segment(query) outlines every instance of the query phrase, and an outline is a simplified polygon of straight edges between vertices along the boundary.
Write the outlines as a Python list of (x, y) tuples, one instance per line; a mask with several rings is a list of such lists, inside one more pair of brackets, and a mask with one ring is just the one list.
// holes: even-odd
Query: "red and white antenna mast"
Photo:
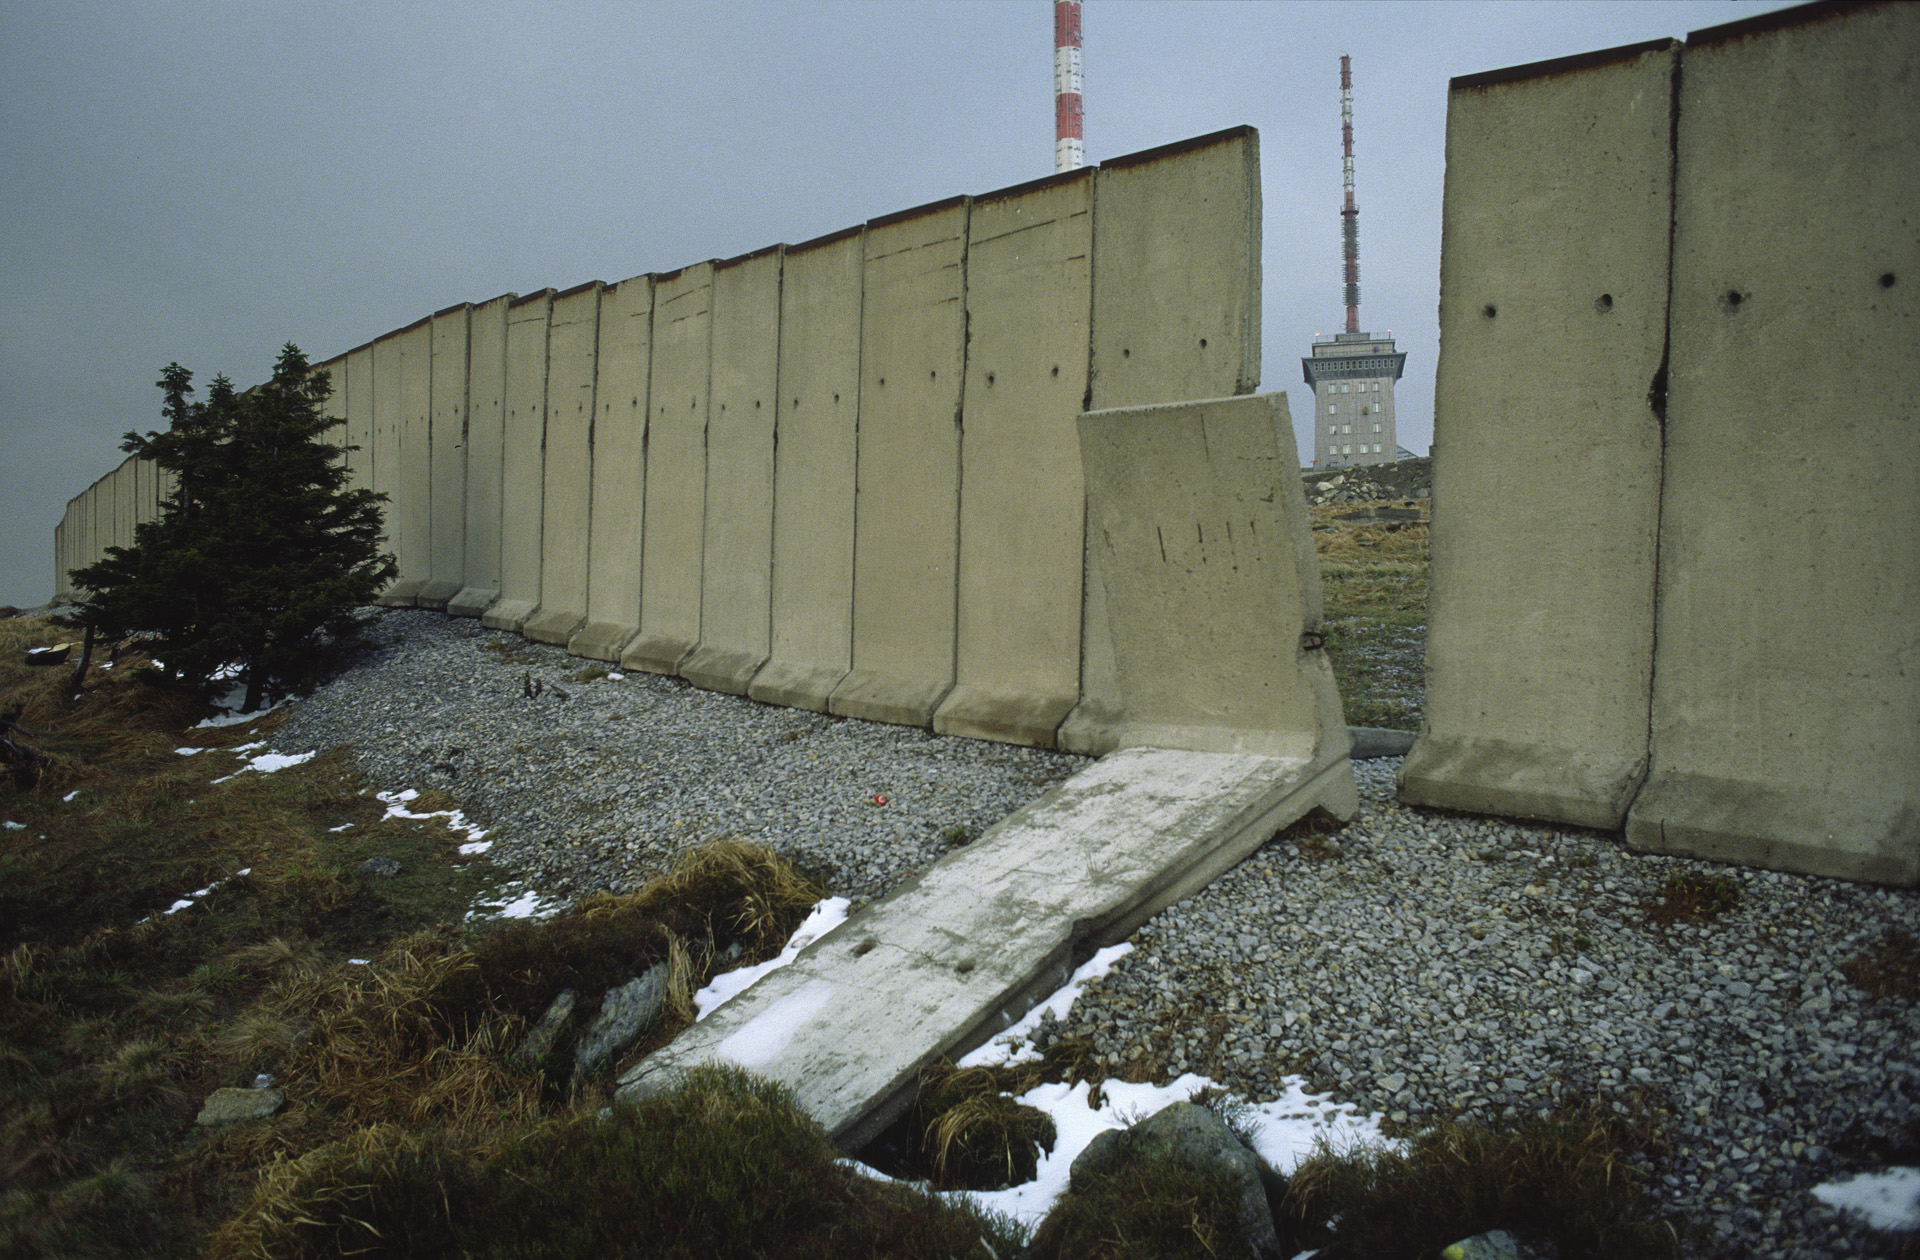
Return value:
[(1054, 71), (1056, 110), (1056, 173), (1082, 168), (1084, 161), (1082, 88), (1081, 0), (1056, 0), (1053, 5), (1055, 42)]
[(1358, 251), (1357, 207), (1355, 201), (1350, 56), (1343, 54), (1341, 58), (1341, 99), (1343, 150), (1344, 203), (1342, 212), (1345, 279), (1346, 331), (1351, 334), (1360, 332), (1358, 314), (1360, 299)]

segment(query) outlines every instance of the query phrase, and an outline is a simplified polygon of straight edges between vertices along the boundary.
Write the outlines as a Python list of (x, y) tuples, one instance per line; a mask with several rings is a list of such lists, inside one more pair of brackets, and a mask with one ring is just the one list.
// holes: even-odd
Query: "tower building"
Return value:
[(1396, 462), (1399, 457), (1394, 418), (1394, 386), (1404, 371), (1405, 352), (1396, 352), (1391, 334), (1379, 338), (1359, 328), (1358, 210), (1355, 200), (1350, 56), (1341, 55), (1344, 204), (1341, 210), (1346, 314), (1345, 330), (1328, 342), (1315, 341), (1311, 355), (1302, 359), (1304, 380), (1313, 389), (1315, 433), (1314, 466), (1321, 469)]

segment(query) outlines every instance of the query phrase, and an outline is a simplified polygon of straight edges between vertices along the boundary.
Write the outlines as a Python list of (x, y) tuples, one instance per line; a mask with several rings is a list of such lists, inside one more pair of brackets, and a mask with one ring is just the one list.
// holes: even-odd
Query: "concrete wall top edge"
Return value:
[(656, 285), (663, 285), (676, 280), (686, 272), (700, 266), (716, 266), (720, 260), (709, 259), (699, 263), (689, 264), (668, 272), (654, 274), (654, 281)]
[(1450, 79), (1449, 90), (1456, 91), (1485, 87), (1522, 80), (1552, 77), (1580, 70), (1597, 68), (1635, 59), (1653, 53), (1677, 50), (1683, 45), (1674, 37), (1655, 40), (1515, 66)]
[(1264, 399), (1286, 398), (1285, 391), (1262, 391), (1252, 395), (1221, 396), (1216, 398), (1181, 400), (1174, 402), (1161, 402), (1095, 410), (1079, 413), (1085, 417), (1117, 417), (1138, 412), (1166, 413), (1170, 408), (1198, 408), (1220, 403), (1243, 403), (1249, 397)]
[(1685, 43), (1690, 47), (1715, 44), (1770, 31), (1845, 17), (1853, 14), (1892, 6), (1895, 0), (1816, 0), (1816, 1), (1690, 32)]
[(460, 302), (441, 309), (433, 313), (433, 318), (439, 318), (472, 309), (473, 304), (469, 302)]
[(856, 225), (809, 239), (796, 245), (786, 246), (786, 253), (790, 255), (805, 251), (827, 246), (860, 234), (866, 229), (865, 223)]
[(605, 287), (604, 282), (597, 280), (591, 280), (576, 285), (554, 294), (554, 301), (559, 301), (589, 290)]
[(375, 339), (376, 343), (411, 332), (429, 324), (433, 316), (424, 316), (385, 335)]
[(1077, 180), (1093, 178), (1097, 167), (1085, 167), (1075, 170), (1060, 172), (1011, 186), (976, 195), (973, 200), (978, 205), (1024, 195), (1052, 186), (1071, 183)]
[(655, 281), (656, 277), (651, 273), (642, 273), (606, 285), (609, 290), (616, 290), (630, 284), (639, 284), (644, 283), (650, 285)]
[(526, 295), (513, 298), (509, 303), (510, 308), (518, 307), (535, 301), (552, 298), (555, 294), (555, 290), (547, 288)]
[(777, 243), (723, 260), (717, 260), (714, 264), (716, 270), (723, 270), (738, 266), (776, 252), (785, 250), (785, 243)]
[(1108, 159), (1099, 164), (1099, 169), (1112, 170), (1153, 161), (1182, 153), (1226, 143), (1256, 135), (1256, 130), (1250, 123), (1242, 125)]
[(912, 208), (892, 213), (869, 220), (866, 225), (871, 228), (883, 227), (915, 218), (955, 208), (968, 203), (971, 199), (968, 195), (962, 194)]

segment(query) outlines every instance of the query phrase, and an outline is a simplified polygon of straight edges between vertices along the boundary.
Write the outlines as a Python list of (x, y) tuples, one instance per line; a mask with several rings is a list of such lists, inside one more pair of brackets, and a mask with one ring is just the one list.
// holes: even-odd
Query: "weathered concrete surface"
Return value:
[(963, 197), (872, 221), (866, 231), (858, 456), (851, 670), (828, 700), (832, 714), (925, 727), (953, 682), (960, 423), (965, 345), (965, 278), (968, 200)]
[(652, 277), (643, 274), (604, 289), (601, 293), (598, 360), (597, 411), (593, 441), (591, 518), (587, 580), (586, 624), (567, 642), (571, 654), (613, 662), (638, 631), (641, 577), (641, 535), (645, 499), (646, 423), (651, 369)]
[(469, 359), (469, 304), (462, 304), (437, 311), (430, 324), (429, 505), (429, 575), (416, 596), (417, 606), (441, 611), (464, 586), (466, 501)]
[(514, 295), (506, 294), (473, 306), (469, 313), (468, 437), (464, 493), (465, 526), (463, 552), (462, 589), (449, 599), (446, 610), (450, 615), (480, 617), (499, 596), (506, 391), (506, 313)]
[(512, 300), (507, 311), (503, 449), (500, 596), (481, 616), (486, 627), (519, 632), (539, 604), (544, 485), (543, 462), (545, 428), (549, 322), (554, 291), (549, 289)]
[[(1259, 381), (1262, 228), (1258, 136), (1252, 128), (1242, 127), (1111, 160), (1097, 172), (1094, 235), (1094, 272), (1089, 409), (1101, 410), (1250, 393)], [(1090, 754), (1108, 752), (1120, 707), (1099, 551), (1087, 547), (1084, 559), (1080, 700), (1058, 732), (1059, 747)]]
[(1691, 36), (1681, 91), (1674, 243), (1672, 380), (1668, 414), (1651, 773), (1627, 820), (1632, 847), (1899, 885), (1920, 884), (1920, 525), (1920, 227), (1920, 74), (1920, 8), (1897, 4), (1854, 9), (1805, 7)]
[(352, 476), (351, 485), (355, 488), (378, 489), (373, 474), (374, 449), (373, 394), (373, 350), (370, 344), (353, 349), (345, 357), (345, 366), (339, 379), (345, 382), (346, 452), (346, 461)]
[(1441, 288), (1442, 347), (1436, 387), (1432, 561), (1425, 728), (1400, 774), (1400, 799), (1413, 803), (1617, 829), (1646, 772), (1661, 455), (1658, 376), (1665, 370), (1673, 91), (1680, 46), (1664, 41), (1454, 81), (1449, 99)]
[(1139, 748), (1117, 752), (1086, 769), (851, 919), (620, 1078), (623, 1094), (664, 1088), (692, 1065), (729, 1060), (782, 1082), (841, 1145), (854, 1149), (872, 1137), (910, 1103), (920, 1069), (937, 1056), (957, 1057), (1007, 1027), (1058, 986), (1091, 951), (1124, 938), (1153, 913), (1197, 890), (1317, 804), (1345, 817), (1353, 812), (1351, 768), (1343, 756), (1324, 762)]
[(565, 645), (586, 621), (592, 451), (601, 283), (595, 280), (554, 296), (549, 338), (539, 607), (522, 626), (522, 634), (536, 641)]
[(1087, 735), (1120, 747), (1155, 746), (1319, 760), (1347, 758), (1347, 734), (1331, 666), (1318, 643), (1323, 615), (1319, 577), (1284, 394), (1263, 395), (1087, 413), (1079, 421), (1088, 500), (1088, 548), (1099, 556), (1118, 698), (1118, 711), (1108, 725)]
[(776, 445), (769, 659), (749, 685), (748, 694), (759, 701), (822, 712), (851, 665), (856, 437), (860, 389), (860, 338), (865, 228), (855, 228), (789, 248), (785, 255), (781, 299), (778, 440)]
[(389, 435), (393, 464), (381, 477), (389, 477), (386, 518), (399, 570), (396, 581), (377, 601), (388, 606), (415, 606), (419, 592), (431, 577), (431, 397), (432, 317), (426, 317), (384, 339), (376, 349), (376, 364), (387, 368), (376, 380), (376, 433)]
[(778, 387), (779, 334), (782, 252), (778, 245), (716, 266), (713, 280), (712, 397), (708, 421), (700, 642), (677, 672), (704, 689), (742, 695), (768, 656), (774, 487), (775, 393)]
[(621, 654), (623, 667), (673, 674), (700, 639), (706, 468), (706, 428), (709, 417), (713, 263), (706, 262), (655, 279), (652, 342), (652, 379), (647, 445), (639, 633)]
[(1087, 391), (1094, 172), (1079, 171), (974, 200), (969, 225), (966, 298), (968, 338), (961, 459), (955, 685), (932, 719), (936, 732), (1050, 747), (1059, 724), (1079, 699), (1084, 499), (1076, 421)]

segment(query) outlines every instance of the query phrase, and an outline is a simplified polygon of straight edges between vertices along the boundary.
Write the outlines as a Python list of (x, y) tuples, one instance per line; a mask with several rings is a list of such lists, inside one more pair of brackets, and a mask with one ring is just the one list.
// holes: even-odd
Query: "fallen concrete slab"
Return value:
[(640, 1097), (671, 1086), (690, 1067), (730, 1061), (783, 1083), (842, 1146), (852, 1150), (866, 1143), (910, 1106), (922, 1067), (942, 1056), (956, 1058), (1006, 1028), (1065, 981), (1075, 965), (1098, 948), (1123, 939), (1152, 914), (1202, 887), (1316, 805), (1344, 821), (1357, 807), (1351, 765), (1344, 753), (1312, 760), (1132, 747), (1110, 754), (861, 912), (620, 1078), (620, 1094)]

